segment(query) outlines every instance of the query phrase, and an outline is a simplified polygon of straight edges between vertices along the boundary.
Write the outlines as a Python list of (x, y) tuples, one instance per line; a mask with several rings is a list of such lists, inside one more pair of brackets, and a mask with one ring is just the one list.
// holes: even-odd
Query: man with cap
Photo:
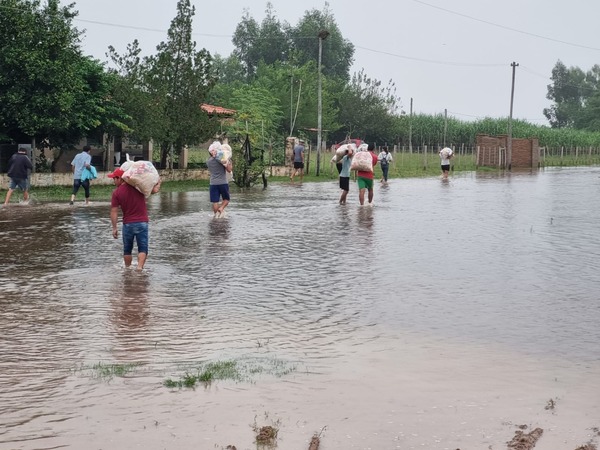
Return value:
[(26, 154), (27, 150), (21, 146), (16, 153), (12, 155), (8, 162), (8, 169), (7, 174), (10, 180), (9, 188), (6, 195), (4, 205), (8, 205), (13, 192), (18, 186), (23, 192), (23, 198), (24, 202), (27, 202), (29, 198), (29, 180), (28, 180), (30, 171), (33, 170), (32, 163)]
[[(130, 267), (132, 263), (132, 255), (134, 240), (137, 244), (138, 253), (137, 266), (137, 270), (142, 270), (146, 261), (148, 252), (149, 230), (148, 224), (149, 220), (147, 209), (145, 196), (134, 187), (126, 183), (122, 177), (124, 172), (121, 168), (117, 168), (107, 176), (112, 179), (116, 188), (112, 194), (110, 215), (112, 226), (112, 233), (114, 238), (118, 239), (118, 232), (117, 223), (119, 206), (123, 215), (122, 224), (123, 256), (125, 267)], [(152, 189), (152, 194), (158, 193), (160, 189), (161, 179)]]

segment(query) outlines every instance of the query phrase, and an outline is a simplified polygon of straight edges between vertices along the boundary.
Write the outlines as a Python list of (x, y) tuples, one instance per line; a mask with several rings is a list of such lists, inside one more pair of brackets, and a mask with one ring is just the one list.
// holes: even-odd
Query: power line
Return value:
[(460, 13), (430, 4), (420, 0), (411, 0), (417, 3), (452, 14), (490, 25), (503, 29), (526, 35), (542, 39), (567, 45), (591, 50), (600, 51), (600, 48), (583, 45), (581, 44), (573, 43), (561, 40), (524, 31), (520, 30), (514, 28), (480, 19), (464, 14)]
[(355, 45), (355, 49), (356, 48), (376, 53), (399, 58), (428, 63), (446, 65), (454, 66), (475, 67), (503, 67), (507, 64), (503, 63), (502, 64), (496, 63), (491, 64), (477, 63), (465, 63), (446, 61), (432, 60), (396, 54), (379, 50), (376, 50), (360, 46)]

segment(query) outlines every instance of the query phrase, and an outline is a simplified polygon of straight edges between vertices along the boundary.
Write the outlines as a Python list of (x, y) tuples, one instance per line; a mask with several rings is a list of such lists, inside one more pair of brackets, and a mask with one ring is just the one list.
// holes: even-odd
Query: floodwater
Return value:
[[(162, 193), (150, 199), (150, 254), (144, 272), (124, 269), (121, 260), (121, 241), (112, 239), (108, 203), (68, 206), (67, 202), (8, 207), (0, 210), (0, 449), (223, 449), (232, 444), (239, 450), (256, 449), (254, 428), (271, 425), (279, 429), (278, 450), (307, 450), (313, 434), (320, 433), (321, 450), (370, 449), (504, 449), (520, 425), (545, 430), (535, 450), (569, 450), (600, 439), (600, 238), (600, 167), (587, 167), (501, 175), (470, 174), (454, 176), (447, 183), (437, 178), (391, 180), (388, 186), (375, 185), (375, 207), (358, 207), (356, 184), (352, 185), (347, 206), (337, 205), (337, 182), (270, 185), (266, 191), (235, 192), (226, 219), (212, 219), (207, 192)], [(178, 380), (205, 364), (235, 360), (244, 376), (189, 388), (166, 388), (165, 379)], [(129, 368), (125, 373), (105, 373), (112, 367)]]

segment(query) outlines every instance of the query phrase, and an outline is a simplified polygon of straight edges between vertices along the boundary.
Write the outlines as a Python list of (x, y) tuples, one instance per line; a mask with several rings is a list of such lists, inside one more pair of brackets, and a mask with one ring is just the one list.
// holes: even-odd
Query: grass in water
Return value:
[(134, 371), (142, 364), (138, 363), (112, 364), (107, 364), (100, 362), (95, 364), (90, 367), (82, 366), (80, 371), (89, 370), (92, 372), (92, 377), (110, 380), (115, 377), (122, 377), (129, 373)]
[(259, 374), (271, 374), (279, 377), (293, 372), (296, 368), (288, 363), (279, 360), (269, 359), (270, 360), (252, 361), (235, 361), (233, 360), (213, 362), (202, 365), (194, 371), (187, 371), (178, 379), (167, 378), (163, 383), (165, 387), (173, 389), (178, 388), (193, 388), (200, 383), (206, 386), (217, 380), (247, 381), (251, 382), (253, 377)]

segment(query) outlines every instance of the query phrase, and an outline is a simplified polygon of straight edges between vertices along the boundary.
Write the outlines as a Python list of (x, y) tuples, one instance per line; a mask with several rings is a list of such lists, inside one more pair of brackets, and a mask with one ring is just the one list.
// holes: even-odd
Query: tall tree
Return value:
[(112, 67), (108, 72), (113, 76), (112, 95), (119, 101), (127, 115), (127, 129), (115, 130), (110, 130), (113, 135), (125, 136), (140, 141), (147, 141), (153, 139), (155, 130), (160, 129), (162, 125), (162, 113), (161, 104), (155, 103), (154, 96), (146, 86), (146, 68), (143, 60), (140, 56), (141, 52), (138, 41), (134, 40), (131, 44), (127, 45), (126, 53), (122, 55), (117, 52), (114, 47), (110, 46), (108, 55), (112, 62)]
[(584, 107), (586, 98), (590, 97), (593, 93), (593, 88), (586, 79), (586, 74), (579, 67), (572, 67), (568, 68), (559, 60), (553, 69), (551, 78), (553, 83), (548, 86), (547, 98), (555, 103), (549, 108), (545, 108), (543, 112), (553, 128), (574, 127), (578, 120)]
[(153, 137), (161, 146), (161, 166), (164, 167), (171, 150), (178, 154), (184, 146), (198, 143), (212, 136), (217, 128), (217, 122), (210, 120), (208, 116), (200, 107), (207, 97), (215, 81), (211, 73), (212, 56), (205, 48), (196, 52), (196, 42), (192, 40), (192, 19), (195, 14), (195, 7), (191, 6), (190, 0), (179, 0), (177, 4), (177, 16), (172, 20), (168, 33), (168, 40), (157, 45), (157, 54), (146, 59), (147, 71), (145, 81), (161, 114), (162, 126), (154, 131)]
[(251, 17), (249, 11), (245, 8), (241, 21), (237, 26), (233, 36), (232, 41), (235, 47), (233, 55), (241, 61), (245, 69), (247, 81), (250, 81), (254, 76), (260, 57), (256, 43), (259, 37), (259, 26), (255, 19)]
[[(226, 126), (226, 134), (235, 140), (232, 146), (234, 153), (234, 170), (235, 182), (241, 187), (250, 187), (264, 171), (265, 162), (261, 156), (264, 152), (268, 142), (281, 139), (278, 126), (282, 116), (281, 108), (277, 99), (269, 89), (256, 85), (242, 87), (234, 91), (231, 100), (231, 104), (236, 110), (235, 120)], [(250, 160), (244, 157), (244, 150), (241, 145), (247, 135), (251, 146), (254, 150), (254, 157)]]
[[(368, 77), (363, 69), (353, 75), (351, 82), (342, 89), (339, 98), (339, 119), (343, 126), (339, 131), (353, 137), (360, 137), (368, 141), (389, 142), (394, 141), (395, 117), (399, 116), (400, 100), (396, 93), (395, 84), (390, 80), (387, 85), (378, 80)], [(338, 140), (343, 137), (338, 132), (336, 136)]]
[(288, 38), (289, 26), (285, 21), (283, 24), (277, 19), (272, 3), (268, 2), (264, 18), (260, 26), (258, 39), (256, 43), (256, 51), (262, 61), (267, 64), (273, 64), (278, 62), (287, 61), (290, 47)]
[(329, 4), (326, 1), (323, 11), (315, 10), (307, 11), (297, 25), (290, 30), (290, 34), (293, 47), (293, 54), (292, 61), (299, 66), (303, 65), (310, 61), (317, 61), (319, 52), (319, 33), (326, 30), (329, 34), (322, 43), (322, 70), (324, 75), (349, 81), (350, 75), (350, 68), (353, 62), (354, 54), (354, 47), (352, 43), (344, 38), (329, 8)]
[(72, 5), (61, 7), (58, 0), (48, 0), (43, 8), (39, 0), (1, 0), (0, 8), (0, 128), (3, 134), (13, 140), (34, 139), (56, 147), (72, 145), (91, 131), (108, 122), (121, 123), (120, 113), (118, 106), (108, 94), (110, 89), (110, 80), (106, 75), (101, 64), (82, 55), (80, 48), (80, 33), (71, 23), (77, 14)]

